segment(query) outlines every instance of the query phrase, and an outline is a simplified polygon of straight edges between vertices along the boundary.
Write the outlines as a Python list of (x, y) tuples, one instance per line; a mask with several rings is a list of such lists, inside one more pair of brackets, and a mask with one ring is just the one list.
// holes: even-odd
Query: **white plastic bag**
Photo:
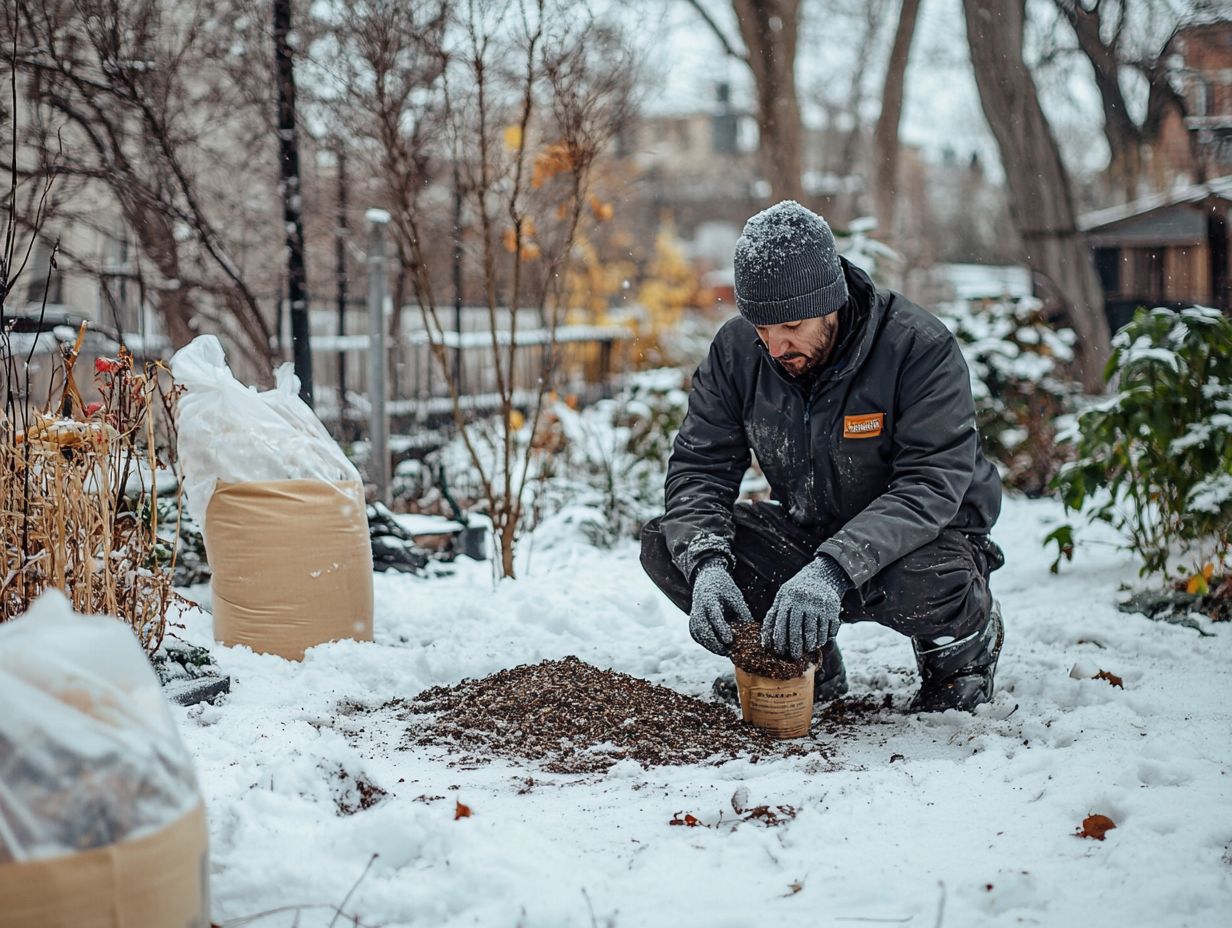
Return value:
[(276, 388), (261, 393), (236, 381), (227, 365), (221, 344), (214, 335), (199, 336), (172, 357), (171, 366), (175, 380), (187, 389), (178, 404), (178, 452), (189, 509), (203, 524), (216, 481), (235, 482), (299, 479), (317, 479), (331, 482), (360, 480), (359, 474), (313, 412), (298, 396), (299, 383), (288, 363), (276, 370)]
[(78, 616), (62, 593), (49, 590), (21, 617), (0, 625), (0, 815), (0, 864), (42, 859), (114, 844), (162, 828), (182, 818), (201, 803), (192, 761), (179, 736), (156, 677), (130, 629), (111, 618)]

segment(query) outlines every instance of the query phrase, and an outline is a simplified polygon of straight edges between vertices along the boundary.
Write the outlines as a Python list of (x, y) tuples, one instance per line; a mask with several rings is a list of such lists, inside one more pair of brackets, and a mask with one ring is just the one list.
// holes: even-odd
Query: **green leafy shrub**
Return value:
[[(1195, 307), (1176, 311), (1161, 308), (1141, 312), (1115, 337), (1106, 375), (1115, 393), (1078, 414), (1072, 438), (1077, 458), (1063, 468), (1055, 482), (1068, 509), (1114, 526), (1143, 561), (1143, 573), (1167, 573), (1173, 557), (1181, 558), (1191, 576), (1211, 576), (1211, 570), (1227, 560), (1232, 539), (1232, 320), (1213, 309)], [(1072, 551), (1072, 531), (1066, 525), (1049, 537), (1061, 547), (1061, 557)]]
[(1054, 329), (1043, 315), (1039, 300), (1023, 300), (973, 304), (964, 300), (939, 307), (936, 313), (954, 334), (968, 364), (979, 430), (985, 453), (998, 465), (1004, 484), (1032, 496), (1045, 494), (1065, 457), (1057, 442), (1057, 422), (1074, 411), (1082, 389), (1072, 376), (1074, 333), (1068, 328)]

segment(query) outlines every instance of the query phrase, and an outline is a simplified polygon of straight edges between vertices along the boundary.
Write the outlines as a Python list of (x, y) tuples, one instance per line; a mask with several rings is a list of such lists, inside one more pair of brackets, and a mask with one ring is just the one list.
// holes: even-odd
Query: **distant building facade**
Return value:
[[(1173, 113), (1160, 126), (1157, 157), (1162, 157), (1164, 173), (1170, 177), (1196, 181), (1232, 174), (1232, 11), (1197, 13), (1180, 26), (1169, 41), (1161, 56), (1172, 82), (1184, 101), (1184, 116)], [(1193, 165), (1194, 173), (1183, 169), (1185, 165)]]

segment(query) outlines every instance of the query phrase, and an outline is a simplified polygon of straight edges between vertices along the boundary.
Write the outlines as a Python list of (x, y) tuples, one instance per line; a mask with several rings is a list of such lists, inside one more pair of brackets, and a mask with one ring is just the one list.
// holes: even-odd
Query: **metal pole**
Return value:
[(461, 396), (462, 390), (462, 342), (461, 338), (463, 297), (462, 280), (462, 233), (461, 226), (462, 220), (463, 198), (459, 168), (455, 159), (453, 175), (454, 193), (453, 234), (453, 268), (454, 314), (455, 331), (459, 339), (453, 356), (453, 376), (455, 392)]
[[(338, 188), (337, 192), (335, 242), (335, 267), (337, 298), (337, 333), (339, 337), (345, 336), (348, 290), (346, 254), (347, 222), (347, 186), (345, 150), (340, 143), (337, 149)], [(338, 434), (347, 437), (347, 384), (346, 351), (340, 349), (337, 354), (338, 400)]]
[(389, 460), (388, 437), (389, 426), (386, 405), (385, 295), (386, 290), (385, 228), (390, 218), (386, 211), (370, 208), (366, 215), (368, 226), (368, 255), (369, 373), (368, 395), (371, 409), (370, 440), (370, 478), (375, 488), (375, 499), (384, 504), (389, 504)]

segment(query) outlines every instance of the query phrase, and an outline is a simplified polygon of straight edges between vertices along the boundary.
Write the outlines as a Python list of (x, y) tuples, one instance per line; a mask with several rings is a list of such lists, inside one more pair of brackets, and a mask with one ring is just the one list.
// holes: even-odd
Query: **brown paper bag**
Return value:
[(373, 640), (372, 559), (362, 484), (354, 482), (333, 483), (305, 479), (218, 484), (209, 502), (204, 533), (208, 560), (212, 570), (214, 638), (227, 645), (244, 644), (255, 650), (299, 661), (308, 647), (338, 639)]
[(735, 672), (743, 719), (773, 736), (782, 739), (802, 737), (808, 734), (812, 718), (815, 666), (810, 665), (804, 675), (786, 680), (771, 678), (749, 673), (736, 666)]
[(200, 805), (177, 821), (145, 836), (88, 851), (39, 860), (0, 865), (0, 924), (7, 928), (209, 928), (208, 856), (208, 833), (204, 808)]

